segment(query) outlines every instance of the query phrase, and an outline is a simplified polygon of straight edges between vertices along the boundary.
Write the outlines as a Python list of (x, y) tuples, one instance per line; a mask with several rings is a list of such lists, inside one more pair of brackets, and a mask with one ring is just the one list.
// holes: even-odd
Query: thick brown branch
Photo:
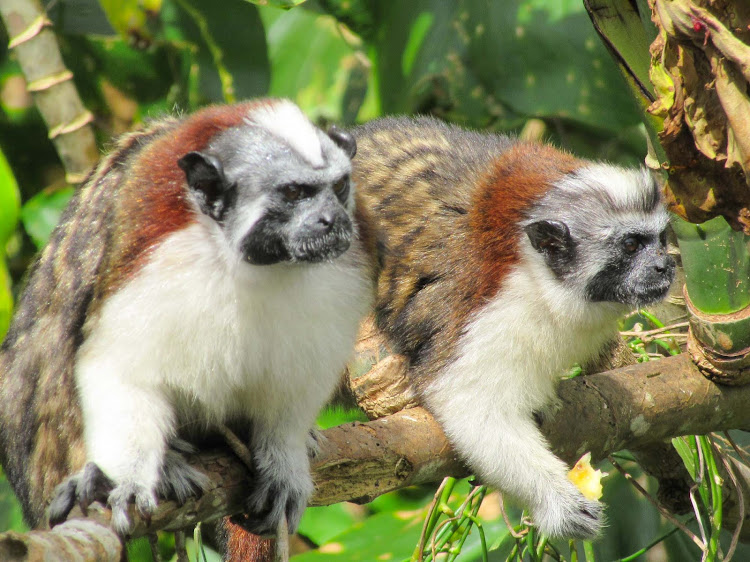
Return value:
[[(687, 356), (683, 355), (561, 382), (559, 393), (564, 407), (551, 419), (544, 422), (542, 428), (557, 453), (569, 463), (590, 450), (595, 459), (624, 448), (643, 449), (675, 436), (750, 427), (750, 387), (739, 388), (721, 387), (709, 381), (699, 373)], [(436, 422), (422, 408), (413, 408), (371, 422), (347, 424), (325, 431), (318, 456), (313, 462), (316, 491), (312, 504), (323, 505), (347, 500), (366, 501), (386, 492), (408, 485), (435, 481), (448, 474), (463, 475), (467, 472), (457, 460)], [(213, 486), (204, 496), (181, 507), (166, 501), (159, 507), (149, 526), (137, 519), (135, 535), (141, 535), (151, 530), (184, 528), (201, 520), (206, 521), (239, 511), (247, 490), (245, 469), (240, 461), (223, 453), (209, 452), (196, 457), (195, 464), (211, 476)], [(0, 537), (0, 546), (18, 539), (7, 534)], [(57, 529), (77, 524), (71, 520)]]

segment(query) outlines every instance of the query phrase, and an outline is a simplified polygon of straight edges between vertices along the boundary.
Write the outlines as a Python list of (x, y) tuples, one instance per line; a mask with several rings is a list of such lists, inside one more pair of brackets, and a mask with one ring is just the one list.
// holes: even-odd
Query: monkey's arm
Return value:
[(545, 534), (560, 537), (589, 538), (596, 535), (601, 525), (602, 505), (598, 502), (585, 499), (567, 477), (568, 466), (552, 453), (547, 442), (532, 419), (531, 413), (517, 409), (510, 396), (489, 396), (480, 392), (475, 393), (463, 392), (439, 399), (433, 395), (431, 405), (446, 434), (456, 449), (478, 475), (481, 482), (504, 491), (530, 510), (534, 521)]

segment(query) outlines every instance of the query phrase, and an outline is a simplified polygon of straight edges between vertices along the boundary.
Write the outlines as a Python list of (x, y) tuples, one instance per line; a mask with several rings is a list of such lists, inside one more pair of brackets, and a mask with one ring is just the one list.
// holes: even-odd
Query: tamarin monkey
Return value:
[(429, 118), (384, 118), (353, 130), (359, 149), (353, 164), (353, 180), (373, 222), (371, 230), (378, 242), (379, 275), (375, 308), (378, 325), (410, 362), (409, 376), (423, 404), (438, 419), (451, 442), (484, 483), (498, 488), (528, 509), (541, 531), (555, 537), (592, 538), (602, 526), (602, 504), (585, 498), (567, 478), (567, 466), (551, 452), (532, 417), (555, 402), (555, 380), (574, 363), (585, 364), (597, 358), (616, 336), (618, 318), (629, 309), (657, 301), (666, 295), (674, 274), (674, 264), (666, 249), (667, 217), (656, 184), (645, 170), (632, 170), (581, 160), (551, 147), (501, 136), (467, 131)]
[(23, 506), (26, 521), (33, 527), (43, 524), (46, 507), (52, 502), (49, 518), (53, 524), (64, 519), (75, 502), (105, 501), (111, 506), (113, 528), (124, 536), (131, 528), (127, 508), (130, 501), (147, 517), (162, 495), (184, 500), (203, 486), (206, 478), (185, 462), (178, 429), (187, 426), (206, 428), (218, 423), (249, 422), (247, 438), (258, 477), (247, 500), (247, 528), (259, 534), (272, 534), (284, 517), (294, 531), (312, 491), (307, 446), (309, 429), (335, 387), (352, 349), (359, 321), (372, 303), (373, 280), (350, 177), (355, 141), (344, 131), (321, 132), (290, 101), (270, 99), (204, 109), (187, 118), (167, 118), (123, 138), (74, 195), (44, 251), (31, 270), (10, 329), (0, 349), (0, 461)]

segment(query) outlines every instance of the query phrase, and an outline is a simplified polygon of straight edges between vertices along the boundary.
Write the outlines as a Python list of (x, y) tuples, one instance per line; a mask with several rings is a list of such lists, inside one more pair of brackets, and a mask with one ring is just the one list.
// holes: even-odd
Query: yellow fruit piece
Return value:
[(591, 464), (591, 453), (587, 451), (568, 473), (568, 478), (588, 500), (597, 500), (601, 498), (602, 494), (602, 490), (601, 479), (608, 474), (599, 470), (595, 470)]

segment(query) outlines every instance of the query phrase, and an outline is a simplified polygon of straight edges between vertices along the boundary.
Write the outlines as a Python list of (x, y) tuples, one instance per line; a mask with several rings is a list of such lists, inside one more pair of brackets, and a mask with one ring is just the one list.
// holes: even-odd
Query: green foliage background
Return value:
[[(444, 1), (312, 0), (302, 3), (291, 0), (250, 1), (170, 0), (57, 0), (49, 8), (67, 65), (86, 104), (96, 115), (96, 130), (103, 150), (112, 137), (147, 119), (171, 112), (190, 112), (202, 105), (265, 95), (291, 97), (317, 122), (350, 125), (390, 113), (430, 113), (465, 126), (519, 133), (531, 118), (543, 120), (546, 139), (579, 155), (631, 164), (641, 163), (646, 151), (645, 136), (637, 110), (622, 79), (594, 31), (579, 0)], [(0, 336), (6, 329), (13, 297), (35, 252), (45, 242), (72, 190), (64, 181), (64, 175), (42, 121), (24, 91), (20, 71), (13, 55), (0, 45)], [(345, 505), (308, 509), (300, 531), (310, 549), (293, 560), (399, 560), (412, 556), (432, 489), (428, 487), (389, 493), (365, 507)], [(620, 478), (610, 477), (604, 488), (610, 526), (596, 548), (601, 560), (623, 557), (658, 536), (663, 526), (656, 514)], [(493, 560), (504, 559), (512, 545), (499, 513), (490, 513), (484, 521)], [(0, 479), (0, 529), (24, 530), (19, 511), (5, 479)], [(674, 560), (698, 559), (698, 552), (677, 535), (664, 546)], [(464, 547), (460, 560), (479, 559), (479, 540), (473, 535)], [(131, 547), (132, 559), (142, 559), (143, 543)], [(325, 424), (340, 423), (345, 417), (329, 416)], [(161, 545), (172, 556), (168, 538)]]

